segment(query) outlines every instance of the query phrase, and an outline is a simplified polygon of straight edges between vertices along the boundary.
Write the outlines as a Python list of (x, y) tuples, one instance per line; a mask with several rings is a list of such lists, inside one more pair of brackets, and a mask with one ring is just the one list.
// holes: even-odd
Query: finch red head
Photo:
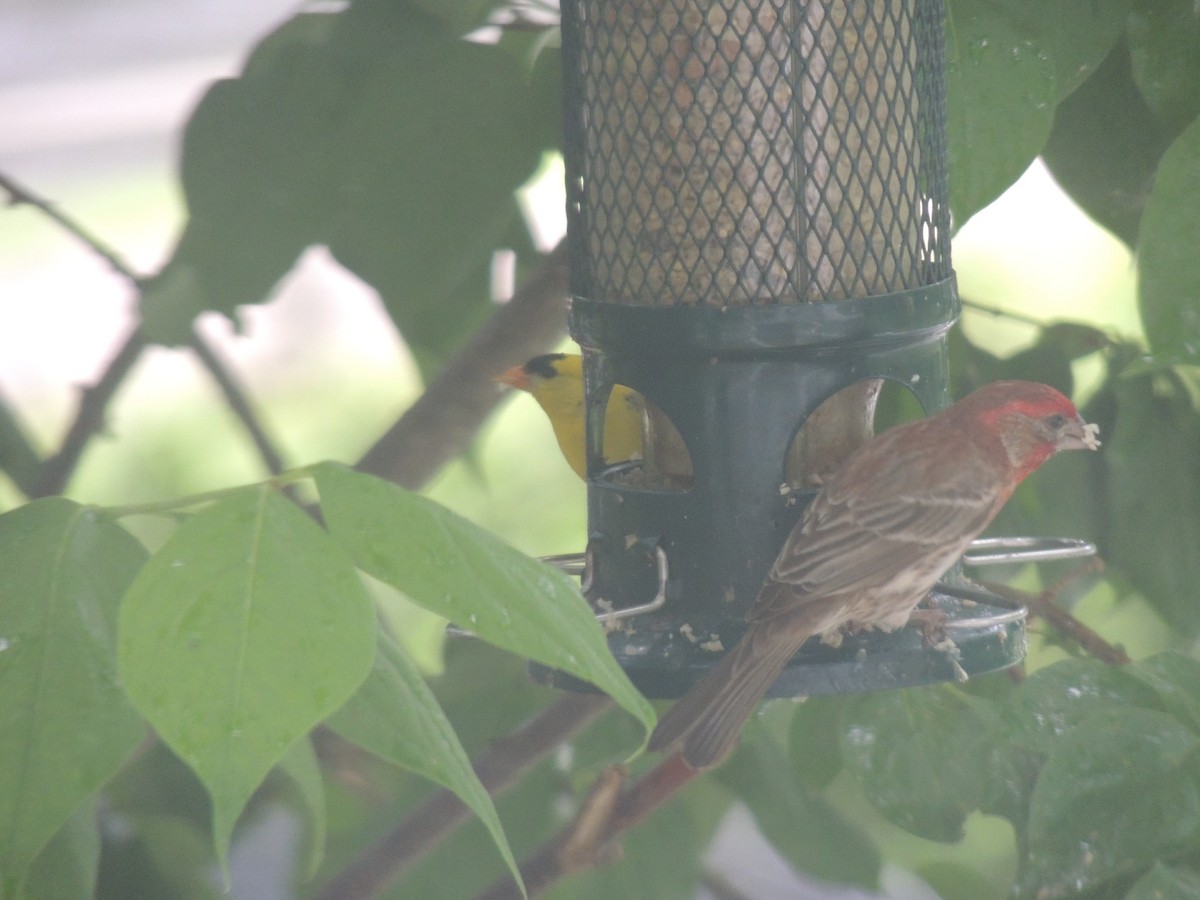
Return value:
[(1097, 426), (1085, 423), (1069, 399), (1047, 385), (1009, 380), (986, 385), (941, 412), (874, 437), (849, 456), (825, 484), (787, 538), (747, 616), (750, 625), (741, 641), (661, 719), (648, 744), (652, 751), (681, 746), (682, 759), (695, 769), (716, 766), (734, 747), (743, 724), (800, 646), (814, 635), (835, 646), (840, 643), (844, 625), (890, 630), (904, 626), (917, 604), (995, 516), (1020, 482), (1059, 450), (1098, 449)]

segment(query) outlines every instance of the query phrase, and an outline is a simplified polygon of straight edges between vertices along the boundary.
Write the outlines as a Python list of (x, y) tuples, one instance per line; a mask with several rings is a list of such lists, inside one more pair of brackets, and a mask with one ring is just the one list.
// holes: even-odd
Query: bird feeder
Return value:
[[(960, 312), (951, 263), (947, 190), (942, 2), (936, 0), (564, 0), (562, 12), (572, 335), (583, 349), (588, 421), (588, 528), (585, 591), (612, 625), (609, 647), (635, 683), (648, 697), (679, 697), (737, 640), (766, 573), (794, 523), (830, 468), (870, 435), (875, 397), (884, 381), (904, 386), (928, 414), (948, 405), (946, 333)], [(849, 636), (837, 650), (811, 641), (786, 668), (770, 696), (870, 690), (937, 681), (1003, 668), (1023, 658), (1024, 613), (951, 577), (934, 595), (950, 616), (951, 648), (927, 647), (915, 629)], [(606, 461), (601, 452), (607, 395), (618, 384), (634, 389), (644, 401), (645, 449), (641, 460)], [(541, 668), (540, 678), (573, 687), (568, 677)]]

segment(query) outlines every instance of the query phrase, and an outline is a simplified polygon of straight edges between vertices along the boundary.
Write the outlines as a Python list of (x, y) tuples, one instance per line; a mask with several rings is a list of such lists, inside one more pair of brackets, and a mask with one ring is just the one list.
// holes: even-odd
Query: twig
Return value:
[[(386, 477), (408, 487), (421, 487), (448, 460), (462, 452), (501, 397), (491, 380), (493, 376), (552, 345), (564, 332), (563, 313), (567, 289), (566, 242), (560, 244), (443, 370), (409, 411), (373, 446), (358, 465), (361, 470)], [(470, 814), (450, 792), (438, 792), (393, 832), (371, 848), (328, 885), (320, 897), (353, 900), (374, 896)], [(493, 793), (505, 789), (558, 744), (610, 706), (608, 698), (569, 694), (548, 707), (525, 727), (497, 742), (479, 758), (477, 767), (484, 785)], [(106, 406), (147, 343), (140, 331), (133, 331), (96, 384), (84, 391), (79, 410), (59, 452), (44, 464), (38, 480), (39, 495), (60, 493), (92, 436), (102, 429)], [(78, 224), (1, 174), (0, 185), (9, 191), (13, 202), (33, 205), (87, 245), (140, 292), (142, 281), (118, 256)], [(269, 468), (276, 472), (282, 466), (233, 380), (210, 349), (198, 336), (192, 345), (255, 440)], [(599, 818), (594, 842), (587, 830), (576, 843), (575, 865), (601, 851), (621, 829), (618, 824), (637, 820), (638, 793), (622, 803), (620, 816)], [(544, 873), (553, 879), (553, 866)]]
[[(564, 332), (563, 312), (567, 287), (565, 242), (561, 242), (518, 291), (443, 369), (422, 396), (360, 461), (359, 469), (413, 488), (422, 486), (450, 459), (460, 455), (502, 396), (491, 381), (493, 376), (552, 345)], [(145, 338), (137, 331), (130, 334), (97, 383), (83, 392), (80, 407), (59, 451), (46, 461), (34, 484), (34, 497), (62, 492), (91, 438), (103, 428), (107, 405), (145, 346)], [(112, 249), (50, 203), (1, 173), (0, 186), (8, 192), (11, 203), (32, 205), (90, 248), (140, 292), (144, 280)], [(283, 463), (230, 374), (206, 344), (196, 338), (192, 345), (247, 429), (270, 472), (279, 472)]]
[[(617, 853), (615, 842), (624, 832), (640, 823), (700, 773), (687, 766), (678, 755), (672, 755), (614, 800), (624, 781), (624, 771), (615, 767), (599, 779), (574, 821), (560, 833), (540, 847), (521, 864), (521, 872), (530, 896), (537, 896), (571, 873), (610, 861)], [(989, 590), (1027, 605), (1036, 614), (1041, 615), (1101, 660), (1113, 664), (1123, 664), (1130, 661), (1122, 650), (1107, 643), (1098, 635), (1055, 604), (1055, 600), (1070, 583), (1102, 569), (1102, 564), (1097, 558), (1036, 595), (995, 584), (987, 584)], [(520, 893), (512, 879), (501, 878), (475, 900), (518, 900)]]
[[(419, 489), (448, 461), (464, 451), (482, 423), (502, 397), (491, 378), (553, 345), (563, 335), (565, 298), (567, 289), (566, 247), (563, 241), (522, 284), (512, 299), (498, 310), (462, 350), (447, 363), (417, 401), (375, 444), (358, 463), (359, 470), (389, 479), (411, 489)], [(472, 814), (449, 790), (436, 792), (387, 835), (357, 858), (318, 894), (316, 900), (359, 900), (376, 896)], [(482, 784), (494, 795), (504, 791), (561, 742), (608, 709), (612, 701), (602, 696), (567, 694), (558, 699), (520, 729), (494, 742), (473, 764)]]
[(8, 192), (10, 206), (27, 205), (32, 206), (51, 219), (107, 262), (112, 269), (132, 283), (136, 288), (140, 289), (142, 280), (123, 260), (118, 254), (86, 229), (82, 225), (58, 210), (53, 204), (20, 185), (12, 178), (0, 173), (0, 187)]
[[(575, 819), (555, 837), (541, 846), (519, 866), (529, 898), (540, 896), (556, 881), (570, 873), (617, 859), (620, 851), (609, 842), (600, 839), (605, 823), (614, 817), (625, 775), (622, 767), (612, 767), (601, 774), (593, 786)], [(485, 891), (477, 896), (476, 900), (520, 900), (521, 894), (515, 882), (506, 875), (495, 882)]]
[[(625, 770), (621, 767), (612, 767), (599, 778), (572, 822), (523, 861), (520, 870), (530, 897), (537, 897), (568, 875), (612, 860), (619, 855), (617, 840), (627, 831), (640, 824), (701, 772), (688, 766), (676, 753), (665, 760), (625, 790)], [(512, 879), (504, 877), (477, 896), (476, 900), (520, 900), (520, 891)]]
[(1032, 615), (1039, 616), (1075, 642), (1087, 652), (1109, 665), (1125, 665), (1131, 661), (1123, 649), (1108, 642), (1057, 604), (1056, 600), (1071, 583), (1103, 570), (1103, 562), (1099, 557), (1095, 557), (1082, 566), (1066, 575), (1038, 594), (1023, 591), (999, 584), (987, 583), (983, 586), (999, 595), (1026, 605)]
[(201, 363), (217, 384), (230, 408), (246, 430), (258, 451), (268, 471), (273, 475), (281, 474), (286, 469), (281, 455), (275, 448), (252, 409), (244, 392), (227, 367), (197, 329), (192, 329), (191, 346)]
[[(43, 464), (28, 493), (33, 498), (61, 493), (79, 461), (90, 439), (103, 428), (106, 407), (145, 346), (145, 341), (136, 330), (129, 335), (96, 384), (84, 390), (76, 417), (70, 426), (59, 450)], [(73, 219), (61, 212), (47, 200), (35, 194), (8, 176), (0, 172), (0, 187), (8, 192), (10, 205), (29, 205), (41, 212), (103, 259), (116, 272), (140, 290), (141, 279), (113, 250)]]
[(963, 308), (969, 309), (998, 318), (1005, 318), (1040, 328), (1044, 328), (1046, 323), (1031, 316), (1018, 312), (984, 304), (965, 298), (959, 298)]
[(485, 419), (502, 397), (491, 378), (552, 346), (564, 334), (564, 311), (567, 288), (566, 249), (564, 240), (522, 284), (512, 299), (497, 310), (464, 348), (445, 365), (414, 405), (383, 435), (358, 463), (357, 469), (391, 480), (410, 489), (419, 489), (450, 460), (463, 453)]
[[(59, 451), (44, 464), (30, 495), (35, 497), (61, 493), (93, 436), (103, 429), (107, 405), (146, 345), (144, 337), (135, 329), (95, 385), (84, 390), (79, 409)], [(203, 366), (214, 379), (234, 413), (243, 424), (271, 474), (283, 472), (283, 460), (269, 440), (236, 381), (212, 349), (197, 332), (193, 331), (192, 346)], [(41, 212), (103, 259), (140, 294), (145, 281), (118, 254), (78, 222), (61, 212), (48, 200), (36, 194), (0, 172), (0, 187), (8, 192), (10, 205), (30, 205)]]
[(20, 490), (28, 496), (32, 496), (43, 463), (36, 449), (28, 438), (20, 421), (2, 397), (0, 397), (0, 467)]
[[(444, 837), (471, 817), (472, 813), (448, 790), (439, 790), (417, 808), (392, 831), (358, 857), (317, 895), (316, 900), (362, 900), (379, 895), (411, 865), (439, 844)], [(494, 741), (474, 761), (475, 771), (489, 793), (496, 795), (506, 790), (563, 741), (596, 719), (611, 707), (611, 699), (599, 694), (564, 694), (515, 731)]]
[(61, 494), (91, 439), (103, 429), (107, 406), (146, 345), (141, 332), (136, 329), (130, 333), (97, 382), (82, 391), (80, 403), (75, 417), (58, 451), (44, 462), (31, 498)]

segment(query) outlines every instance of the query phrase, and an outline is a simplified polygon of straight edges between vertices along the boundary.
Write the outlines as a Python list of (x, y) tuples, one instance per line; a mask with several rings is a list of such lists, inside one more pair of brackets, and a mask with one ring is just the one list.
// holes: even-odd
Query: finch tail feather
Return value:
[(799, 641), (756, 640), (756, 626), (752, 626), (743, 639), (681, 699), (663, 715), (650, 739), (648, 749), (655, 753), (682, 741), (682, 758), (693, 769), (705, 769), (717, 765), (736, 745), (742, 726), (768, 691), (806, 636), (800, 636)]

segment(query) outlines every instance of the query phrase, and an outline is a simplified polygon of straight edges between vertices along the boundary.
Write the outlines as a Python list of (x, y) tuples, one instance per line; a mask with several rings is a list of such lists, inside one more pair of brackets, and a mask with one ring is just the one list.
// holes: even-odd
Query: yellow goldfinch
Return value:
[[(529, 392), (549, 418), (561, 451), (571, 468), (582, 478), (586, 478), (584, 387), (581, 356), (555, 353), (539, 356), (498, 376), (495, 381)], [(619, 462), (642, 457), (642, 404), (640, 395), (623, 385), (614, 385), (606, 409), (604, 429), (604, 455), (606, 462)]]

